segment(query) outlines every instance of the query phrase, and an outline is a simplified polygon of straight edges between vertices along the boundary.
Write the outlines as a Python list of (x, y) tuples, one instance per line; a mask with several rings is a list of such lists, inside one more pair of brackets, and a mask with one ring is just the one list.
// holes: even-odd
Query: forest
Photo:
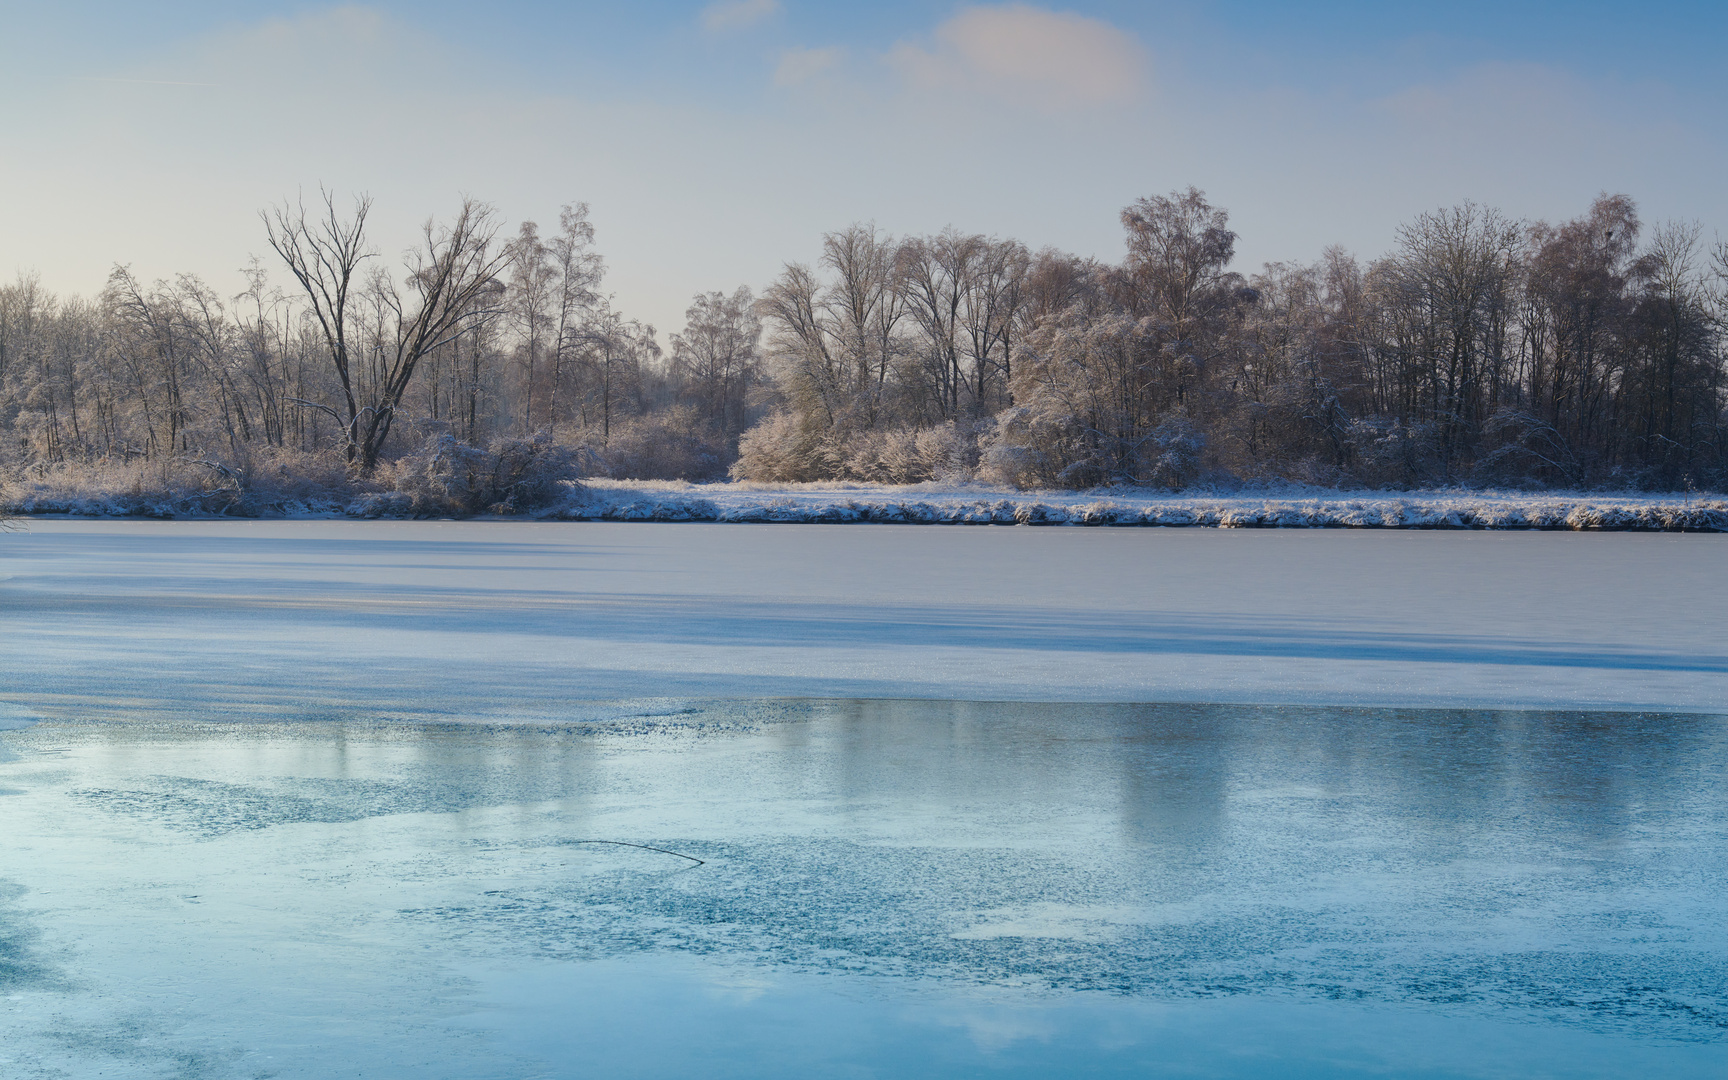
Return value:
[(1470, 487), (1720, 491), (1728, 482), (1728, 247), (1692, 222), (1644, 226), (1630, 197), (1604, 194), (1572, 221), (1527, 223), (1471, 202), (1421, 215), (1398, 229), (1391, 251), (1365, 262), (1336, 246), (1312, 263), (1272, 263), (1248, 275), (1231, 269), (1237, 241), (1226, 211), (1194, 188), (1140, 199), (1120, 212), (1125, 254), (1114, 264), (950, 228), (931, 236), (891, 237), (864, 223), (823, 235), (815, 264), (789, 262), (771, 283), (693, 296), (682, 328), (666, 336), (616, 309), (586, 204), (567, 205), (552, 229), (528, 221), (509, 231), (496, 208), (468, 199), (392, 266), (368, 241), (369, 199), (289, 201), (260, 213), (269, 259), (254, 259), (241, 294), (222, 296), (192, 272), (150, 283), (117, 265), (97, 297), (54, 296), (27, 274), (0, 289), (0, 492), (177, 489), (218, 510), (248, 501), (395, 491), (422, 512), (519, 511), (552, 497), (563, 479), (973, 481), (1025, 489), (1118, 486), (1221, 489), (1268, 480), (1356, 488)]

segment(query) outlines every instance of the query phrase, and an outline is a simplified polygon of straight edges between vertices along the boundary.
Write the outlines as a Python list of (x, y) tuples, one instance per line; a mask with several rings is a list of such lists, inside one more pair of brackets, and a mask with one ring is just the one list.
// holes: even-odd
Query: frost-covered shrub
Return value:
[(1180, 416), (1165, 420), (1155, 428), (1142, 454), (1147, 459), (1145, 475), (1154, 482), (1178, 490), (1187, 486), (1197, 478), (1202, 468), (1206, 437), (1191, 421)]
[(1132, 468), (1124, 468), (1120, 456), (1108, 452), (1112, 447), (1076, 417), (1037, 406), (1010, 409), (998, 415), (994, 428), (982, 439), (979, 479), (1023, 489), (1087, 488), (1109, 483), (1136, 480)]
[(1440, 429), (1433, 423), (1406, 424), (1401, 421), (1373, 418), (1355, 420), (1348, 429), (1347, 439), (1352, 451), (1354, 478), (1369, 487), (1411, 488), (1438, 477), (1440, 470), (1438, 447)]
[(447, 433), (434, 434), (418, 449), (380, 470), (389, 492), (406, 498), (406, 503), (395, 500), (385, 512), (430, 516), (468, 516), (479, 513), (517, 513), (542, 508), (562, 497), (578, 472), (578, 451), (555, 442), (544, 431), (531, 439), (507, 438), (496, 440), (486, 449), (469, 446)]
[(1482, 484), (1528, 488), (1554, 484), (1569, 485), (1578, 483), (1581, 478), (1580, 462), (1563, 437), (1552, 425), (1523, 410), (1500, 409), (1484, 425), (1485, 437), (1497, 444), (1481, 453), (1472, 471), (1473, 480)]
[(0, 478), (0, 506), (15, 512), (137, 516), (253, 516), (286, 511), (335, 510), (354, 494), (341, 454), (331, 451), (307, 452), (262, 446), (242, 449), (242, 453), (96, 459), (31, 465)]
[(1068, 427), (1028, 408), (1011, 408), (998, 415), (993, 426), (982, 439), (978, 477), (988, 483), (1004, 484), (1022, 490), (1057, 486), (1073, 433)]
[(582, 439), (583, 473), (617, 479), (679, 479), (706, 481), (725, 478), (730, 454), (724, 435), (685, 404), (654, 414), (629, 418), (614, 424), (609, 437), (602, 440), (598, 431), (588, 430)]
[(977, 454), (976, 441), (970, 432), (953, 423), (923, 429), (901, 428), (888, 430), (859, 432), (833, 444), (840, 460), (834, 474), (839, 478), (895, 484), (913, 484), (936, 480), (964, 480), (973, 477)]
[(743, 434), (740, 442), (738, 459), (731, 467), (730, 474), (734, 479), (761, 482), (799, 482), (830, 478), (830, 464), (824, 457), (825, 446), (820, 433), (810, 429), (798, 416), (781, 410), (771, 414)]
[(242, 447), (243, 455), (234, 461), (246, 493), (245, 504), (261, 513), (282, 509), (319, 508), (341, 503), (352, 495), (354, 487), (350, 469), (340, 448), (335, 446), (309, 451), (270, 447)]
[(984, 445), (985, 478), (1025, 487), (1084, 488), (1107, 484), (1160, 484), (1178, 489), (1195, 481), (1201, 473), (1207, 446), (1205, 434), (1186, 414), (1181, 388), (1200, 379), (1199, 361), (1164, 340), (1166, 328), (1155, 319), (1135, 319), (1123, 314), (1101, 316), (1075, 305), (1037, 327), (1022, 340), (1015, 354), (1014, 393), (1018, 406), (998, 414), (996, 427)]
[(977, 438), (971, 429), (953, 423), (924, 428), (905, 427), (875, 430), (813, 432), (791, 413), (772, 414), (743, 436), (739, 459), (730, 472), (735, 479), (762, 482), (801, 482), (821, 480), (849, 480), (893, 484), (913, 484), (936, 480), (968, 480), (974, 476), (978, 458)]
[(1282, 470), (1284, 478), (1304, 486), (1319, 488), (1337, 488), (1349, 477), (1346, 471), (1333, 463), (1312, 456), (1301, 458)]
[(1184, 417), (1169, 417), (1135, 440), (1098, 431), (1072, 416), (1034, 406), (1007, 410), (996, 418), (995, 427), (983, 438), (978, 477), (984, 481), (1009, 485), (1021, 489), (1052, 488), (1086, 488), (1109, 484), (1156, 484), (1179, 490), (1201, 479), (1205, 465), (1206, 435)]

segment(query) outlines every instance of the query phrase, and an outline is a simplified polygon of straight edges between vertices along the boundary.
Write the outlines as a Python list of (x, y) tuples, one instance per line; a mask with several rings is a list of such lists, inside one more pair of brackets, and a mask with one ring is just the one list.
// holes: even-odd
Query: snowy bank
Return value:
[[(1404, 492), (1344, 491), (1288, 485), (1231, 492), (1173, 493), (1160, 490), (1025, 491), (968, 483), (897, 485), (827, 482), (805, 484), (715, 483), (589, 479), (523, 517), (557, 520), (825, 524), (936, 524), (1395, 529), (1540, 529), (1547, 530), (1728, 532), (1728, 500), (1719, 495), (1483, 491), (1464, 489)], [(292, 496), (211, 499), (208, 492), (117, 490), (84, 491), (19, 479), (0, 489), (0, 511), (29, 516), (142, 518), (409, 519), (446, 516), (406, 492), (388, 491), (341, 496), (297, 492)]]
[(1538, 529), (1728, 532), (1728, 499), (1695, 496), (1503, 492), (1458, 490), (1397, 493), (1294, 488), (1232, 494), (1172, 494), (1154, 491), (1024, 492), (966, 484), (879, 485), (822, 483), (805, 485), (711, 484), (595, 480), (545, 516), (567, 520), (741, 522), (814, 524), (849, 523), (1128, 526), (1188, 526), (1234, 528)]

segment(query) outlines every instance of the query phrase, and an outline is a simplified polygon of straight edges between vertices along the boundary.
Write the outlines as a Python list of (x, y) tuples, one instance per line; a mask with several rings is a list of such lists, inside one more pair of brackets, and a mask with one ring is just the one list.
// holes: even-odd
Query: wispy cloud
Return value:
[(844, 51), (837, 47), (814, 49), (793, 48), (782, 53), (774, 75), (774, 83), (778, 86), (792, 86), (804, 83), (838, 66), (844, 57)]
[(208, 82), (108, 77), (88, 77), (72, 76), (74, 81), (144, 85), (201, 87), (214, 87), (219, 84)]
[(753, 24), (777, 12), (780, 8), (779, 0), (718, 0), (703, 9), (701, 19), (704, 26), (709, 32), (718, 32), (735, 29)]
[(1023, 4), (968, 7), (936, 28), (930, 45), (902, 42), (889, 53), (888, 61), (915, 85), (927, 89), (963, 90), (986, 93), (1045, 108), (1122, 103), (1136, 98), (1148, 81), (1146, 52), (1132, 36), (1107, 22), (1073, 13), (1055, 12)]
[[(407, 76), (419, 64), (431, 65), (448, 60), (452, 50), (430, 35), (377, 9), (346, 5), (289, 17), (274, 17), (251, 26), (222, 31), (206, 39), (186, 61), (186, 68), (199, 74), (255, 87), (290, 87), (341, 72), (341, 79), (385, 83)], [(145, 68), (138, 73), (143, 76), (155, 73)]]

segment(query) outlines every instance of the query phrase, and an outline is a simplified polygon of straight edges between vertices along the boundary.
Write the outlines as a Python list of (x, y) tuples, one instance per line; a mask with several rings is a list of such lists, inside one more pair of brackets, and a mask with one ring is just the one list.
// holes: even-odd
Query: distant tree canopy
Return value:
[(193, 274), (147, 284), (118, 266), (97, 298), (53, 297), (28, 276), (0, 289), (0, 471), (135, 461), (193, 461), (241, 484), (263, 454), (279, 469), (318, 459), (360, 477), (433, 446), (530, 447), (591, 473), (644, 478), (915, 481), (970, 477), (1023, 486), (1164, 485), (1284, 478), (1319, 484), (1713, 487), (1728, 485), (1728, 244), (1707, 245), (1696, 223), (1644, 227), (1630, 198), (1604, 195), (1574, 221), (1525, 223), (1471, 203), (1422, 215), (1398, 230), (1392, 251), (1366, 264), (1334, 247), (1313, 264), (1270, 264), (1247, 276), (1231, 270), (1237, 240), (1226, 213), (1194, 188), (1138, 200), (1121, 212), (1126, 254), (1118, 265), (953, 229), (898, 239), (861, 224), (824, 236), (816, 264), (791, 263), (756, 296), (748, 286), (697, 295), (663, 353), (654, 329), (616, 311), (584, 203), (565, 207), (551, 236), (529, 221), (506, 237), (491, 207), (466, 200), (447, 224), (431, 221), (397, 273), (385, 268), (365, 238), (370, 201), (282, 204), (262, 216), (276, 265), (254, 262), (242, 293), (224, 298)]

